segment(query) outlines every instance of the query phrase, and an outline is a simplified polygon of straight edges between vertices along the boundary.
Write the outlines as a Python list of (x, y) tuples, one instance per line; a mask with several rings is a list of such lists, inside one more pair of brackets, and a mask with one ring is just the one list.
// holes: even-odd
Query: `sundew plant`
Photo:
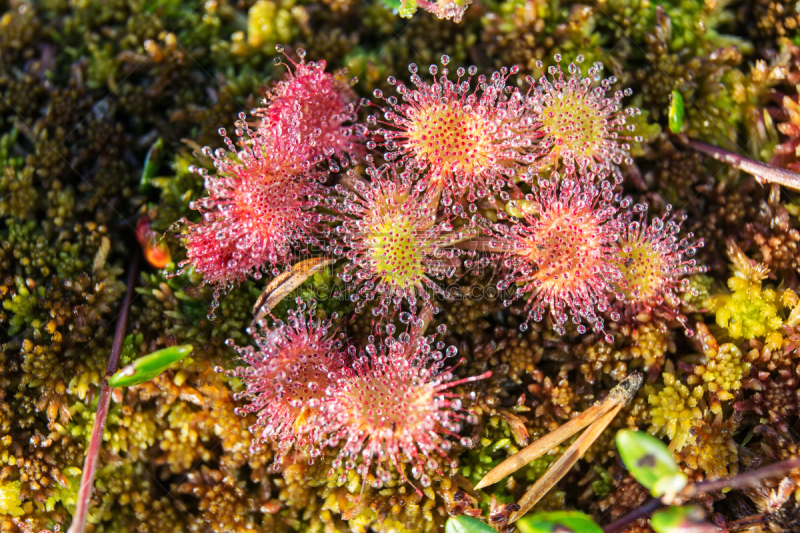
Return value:
[(0, 17), (0, 298), (0, 533), (260, 532), (653, 531), (791, 532), (800, 530), (800, 392), (800, 175), (800, 46), (796, 5), (785, 2), (641, 2), (337, 0), (38, 2), (8, 0)]

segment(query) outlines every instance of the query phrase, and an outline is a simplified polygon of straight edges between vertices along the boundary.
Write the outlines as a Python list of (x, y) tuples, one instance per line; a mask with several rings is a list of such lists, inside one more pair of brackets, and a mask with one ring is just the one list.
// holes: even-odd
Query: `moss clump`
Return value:
[(763, 338), (766, 343), (774, 348), (780, 346), (782, 341), (781, 327), (784, 322), (779, 314), (780, 304), (777, 291), (770, 286), (764, 287), (762, 282), (766, 279), (769, 271), (765, 265), (756, 263), (748, 259), (737, 246), (730, 250), (734, 276), (728, 279), (728, 286), (731, 291), (731, 295), (718, 295), (710, 297), (705, 303), (709, 310), (715, 313), (717, 324), (726, 329), (733, 339), (748, 339)]
[(21, 483), (18, 481), (11, 481), (0, 484), (0, 512), (7, 515), (14, 516), (20, 516), (25, 513), (22, 507), (22, 500), (20, 499)]
[(648, 397), (648, 401), (653, 406), (651, 410), (652, 424), (648, 430), (651, 434), (669, 437), (671, 450), (679, 451), (685, 446), (694, 442), (693, 429), (701, 423), (703, 419), (702, 411), (697, 407), (703, 394), (702, 386), (690, 389), (672, 374), (664, 373), (662, 377), (664, 384), (664, 388)]
[[(670, 93), (678, 90), (686, 103), (683, 132), (691, 137), (746, 152), (766, 163), (797, 170), (799, 60), (796, 7), (788, 1), (722, 2), (607, 0), (589, 3), (542, 0), (472, 3), (458, 24), (422, 12), (405, 20), (380, 0), (259, 0), (191, 2), (184, 0), (47, 0), (36, 3), (14, 1), (0, 17), (0, 250), (0, 532), (68, 528), (101, 382), (124, 292), (124, 274), (136, 253), (135, 225), (142, 216), (170, 250), (174, 262), (162, 271), (145, 262), (138, 277), (121, 363), (171, 345), (192, 343), (193, 355), (151, 382), (114, 392), (89, 519), (94, 532), (153, 531), (435, 531), (451, 515), (515, 501), (558, 455), (545, 455), (496, 486), (475, 493), (471, 488), (490, 468), (598, 401), (631, 370), (643, 370), (648, 384), (541, 505), (545, 508), (576, 508), (610, 521), (644, 503), (648, 493), (619, 470), (611, 437), (619, 427), (639, 427), (668, 440), (691, 478), (723, 476), (797, 454), (798, 408), (800, 206), (790, 195), (688, 150), (665, 133)], [(610, 308), (603, 317), (612, 343), (567, 324), (565, 335), (556, 334), (546, 319), (520, 332), (525, 306), (495, 297), (499, 269), (455, 276), (461, 298), (438, 301), (427, 332), (446, 326), (442, 341), (459, 349), (458, 378), (493, 371), (493, 377), (456, 389), (480, 420), (464, 426), (449, 455), (458, 464), (426, 472), (432, 483), (420, 495), (395, 475), (385, 486), (361, 486), (356, 475), (329, 477), (331, 449), (314, 459), (305, 448), (279, 458), (269, 445), (253, 451), (252, 417), (239, 416), (241, 382), (214, 369), (239, 365), (225, 340), (248, 344), (253, 307), (270, 279), (246, 281), (222, 297), (212, 319), (208, 319), (213, 293), (194, 272), (168, 277), (185, 256), (174, 223), (181, 218), (199, 221), (189, 204), (204, 195), (204, 179), (189, 168), (211, 166), (200, 146), (223, 147), (219, 127), (233, 132), (238, 113), (257, 107), (265, 89), (287, 69), (271, 66), (275, 44), (283, 44), (292, 60), (301, 46), (310, 60), (326, 60), (330, 71), (347, 67), (359, 98), (391, 87), (386, 76), (402, 79), (413, 61), (423, 70), (447, 53), (451, 72), (474, 63), (488, 78), (496, 68), (519, 65), (523, 77), (559, 52), (565, 66), (582, 54), (588, 65), (600, 60), (615, 79), (608, 91), (633, 89), (622, 104), (641, 108), (630, 150), (635, 162), (620, 169), (625, 179), (613, 192), (662, 215), (670, 204), (687, 215), (683, 228), (705, 242), (695, 258), (710, 271), (689, 277), (690, 290), (676, 302), (693, 336), (674, 320), (645, 313), (612, 324)], [(340, 298), (342, 261), (309, 279), (271, 312), (285, 320), (297, 297), (317, 301), (320, 317), (340, 316), (335, 326), (353, 346), (376, 333), (371, 305), (352, 320), (353, 302)], [(796, 498), (776, 512), (766, 487), (706, 505), (731, 523), (759, 513), (788, 530), (796, 530)], [(149, 148), (160, 138), (164, 149), (141, 183)], [(535, 192), (530, 184), (520, 181), (500, 203)], [(489, 200), (475, 203), (476, 213), (498, 217)], [(328, 175), (325, 186), (343, 184), (343, 171)], [(466, 223), (474, 214), (466, 203), (456, 215)], [(360, 119), (376, 111), (362, 104)], [(412, 479), (410, 462), (400, 466)], [(478, 252), (464, 259), (481, 262)]]

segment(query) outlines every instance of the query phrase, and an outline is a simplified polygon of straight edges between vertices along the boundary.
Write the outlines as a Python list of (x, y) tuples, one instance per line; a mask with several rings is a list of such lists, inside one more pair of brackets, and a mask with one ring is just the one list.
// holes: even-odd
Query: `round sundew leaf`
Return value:
[(577, 511), (557, 511), (538, 513), (524, 517), (517, 521), (516, 524), (521, 533), (603, 533), (602, 528), (591, 518), (585, 514)]
[(125, 387), (139, 384), (151, 380), (169, 368), (171, 365), (187, 356), (193, 349), (193, 345), (180, 345), (162, 349), (137, 359), (114, 374), (108, 381), (111, 387)]
[(658, 439), (644, 432), (628, 430), (620, 430), (616, 436), (616, 445), (624, 464), (638, 482), (650, 490), (653, 496), (659, 497), (667, 493), (675, 493), (684, 488), (687, 482), (687, 478), (680, 470), (667, 446)]
[(651, 527), (658, 533), (717, 533), (719, 530), (716, 526), (705, 520), (703, 510), (696, 506), (686, 506), (674, 507), (662, 511), (656, 512), (651, 518)]
[(494, 529), (481, 520), (461, 515), (463, 516), (450, 517), (446, 523), (445, 533), (496, 533), (495, 529)]
[(669, 128), (672, 133), (679, 134), (683, 124), (684, 110), (684, 103), (681, 94), (677, 91), (673, 89), (671, 96), (671, 101), (669, 109), (668, 118)]

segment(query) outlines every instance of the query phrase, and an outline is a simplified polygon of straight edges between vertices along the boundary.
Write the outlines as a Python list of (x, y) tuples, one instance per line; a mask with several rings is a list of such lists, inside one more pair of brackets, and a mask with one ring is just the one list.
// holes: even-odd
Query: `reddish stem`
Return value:
[(646, 518), (656, 510), (664, 505), (660, 499), (652, 498), (646, 502), (646, 503), (603, 528), (603, 533), (615, 533), (621, 530), (630, 524), (642, 518)]
[(800, 468), (800, 455), (781, 462), (772, 464), (756, 470), (742, 473), (726, 479), (726, 478), (710, 481), (700, 482), (689, 486), (678, 495), (682, 498), (692, 498), (698, 495), (721, 490), (728, 488), (741, 490), (741, 489), (759, 486), (764, 479), (772, 478), (784, 475), (793, 469)]
[[(782, 476), (792, 470), (800, 467), (800, 457), (794, 457), (787, 460), (769, 465), (759, 469), (743, 473), (727, 478), (696, 483), (688, 486), (678, 494), (681, 500), (687, 500), (702, 494), (722, 490), (727, 488), (740, 490), (746, 488), (759, 486), (766, 479)], [(603, 529), (604, 533), (616, 533), (637, 520), (647, 517), (661, 506), (671, 504), (658, 497), (649, 500), (643, 505), (610, 524)]]
[(85, 529), (93, 483), (98, 465), (99, 452), (102, 444), (102, 438), (110, 404), (111, 390), (107, 380), (117, 371), (126, 329), (128, 315), (139, 264), (139, 253), (137, 249), (130, 269), (127, 281), (127, 288), (120, 314), (117, 320), (114, 339), (108, 361), (105, 375), (102, 382), (98, 403), (89, 446), (86, 453), (73, 521), (67, 533), (83, 533)]
[(759, 181), (779, 184), (794, 190), (800, 191), (800, 174), (759, 162), (712, 145), (691, 139), (685, 136), (676, 137), (685, 145), (708, 156), (755, 176)]

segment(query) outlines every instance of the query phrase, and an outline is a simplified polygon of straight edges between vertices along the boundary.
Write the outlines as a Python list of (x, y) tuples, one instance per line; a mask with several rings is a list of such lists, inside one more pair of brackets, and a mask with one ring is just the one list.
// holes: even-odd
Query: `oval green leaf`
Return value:
[(481, 520), (462, 515), (462, 516), (451, 517), (446, 521), (445, 533), (496, 533), (496, 530), (491, 527)]
[(149, 190), (151, 181), (155, 177), (160, 165), (162, 152), (164, 144), (162, 139), (158, 138), (150, 147), (146, 155), (139, 187), (140, 192), (146, 192)]
[(521, 533), (567, 533), (571, 532), (578, 533), (603, 533), (602, 528), (591, 518), (585, 514), (577, 511), (556, 511), (554, 512), (548, 512), (538, 513), (524, 517), (517, 521), (516, 524)]
[(628, 430), (618, 431), (616, 438), (616, 445), (624, 464), (638, 482), (650, 490), (653, 496), (659, 497), (667, 493), (674, 494), (684, 488), (687, 482), (687, 478), (680, 470), (667, 446), (658, 439), (644, 432)]
[(668, 117), (669, 128), (672, 133), (679, 134), (683, 124), (684, 110), (684, 103), (681, 94), (674, 89), (671, 94), (671, 100)]
[(704, 513), (698, 506), (683, 506), (681, 507), (674, 507), (655, 513), (651, 518), (651, 524), (656, 533), (718, 533), (719, 529), (708, 521), (704, 520)]
[(395, 13), (397, 13), (402, 6), (402, 0), (381, 0), (383, 4)]
[(192, 351), (193, 345), (180, 345), (162, 349), (137, 359), (114, 374), (108, 381), (111, 387), (125, 387), (139, 384), (150, 380), (156, 377), (166, 370), (173, 364), (181, 360)]

